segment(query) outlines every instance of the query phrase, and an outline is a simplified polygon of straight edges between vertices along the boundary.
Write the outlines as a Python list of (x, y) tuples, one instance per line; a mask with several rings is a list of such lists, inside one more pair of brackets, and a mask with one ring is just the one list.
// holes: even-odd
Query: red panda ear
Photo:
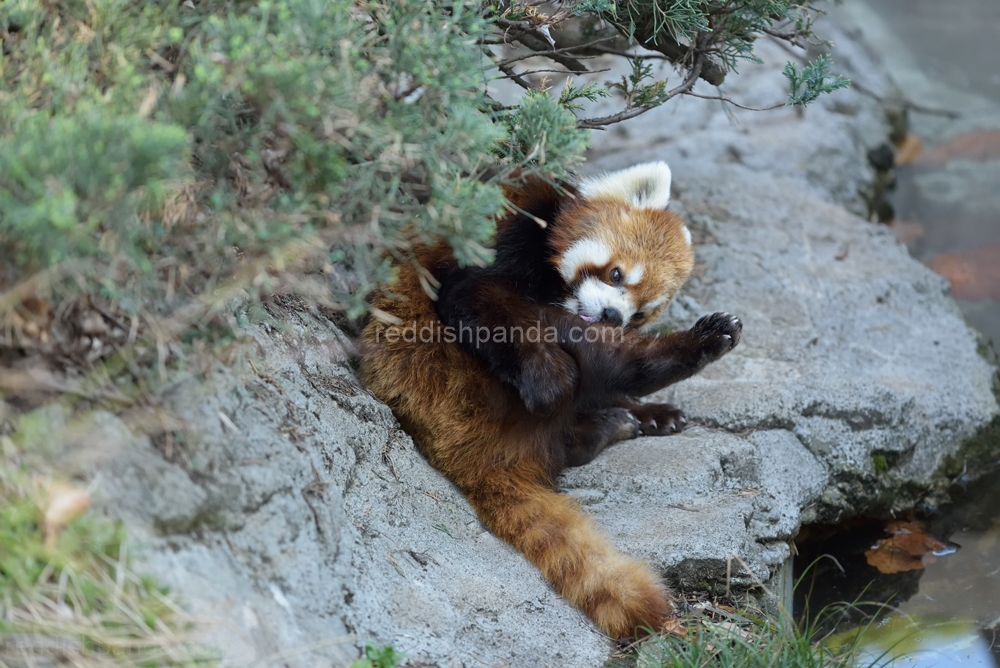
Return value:
[(643, 208), (666, 209), (670, 200), (671, 170), (664, 161), (640, 164), (629, 168), (584, 179), (579, 185), (579, 192), (586, 199), (607, 198), (620, 200), (632, 206)]

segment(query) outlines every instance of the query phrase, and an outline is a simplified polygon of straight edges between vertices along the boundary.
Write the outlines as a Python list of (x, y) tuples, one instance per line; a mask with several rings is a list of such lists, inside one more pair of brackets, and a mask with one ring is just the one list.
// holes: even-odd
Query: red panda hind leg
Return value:
[(640, 433), (641, 421), (629, 410), (620, 406), (592, 411), (578, 418), (573, 428), (573, 434), (565, 448), (565, 465), (571, 467), (583, 466), (591, 461), (612, 443), (637, 437)]
[(620, 407), (629, 411), (639, 421), (639, 430), (642, 435), (666, 435), (682, 431), (687, 426), (687, 419), (683, 412), (671, 404), (665, 403), (653, 403), (645, 404), (629, 400), (624, 400), (615, 403)]
[(479, 515), (491, 531), (518, 549), (540, 570), (560, 595), (587, 614), (596, 625), (613, 638), (640, 635), (659, 630), (674, 609), (667, 588), (645, 563), (619, 554), (598, 531), (570, 497), (556, 492), (544, 482), (546, 476), (540, 469), (529, 464), (486, 472), (471, 489), (463, 489)]

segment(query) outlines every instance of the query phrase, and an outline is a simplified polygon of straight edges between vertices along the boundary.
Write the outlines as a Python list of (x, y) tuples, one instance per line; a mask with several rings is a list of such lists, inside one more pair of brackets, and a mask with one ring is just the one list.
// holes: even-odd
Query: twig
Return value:
[(633, 118), (661, 105), (672, 98), (691, 90), (700, 76), (704, 60), (703, 56), (699, 55), (687, 77), (681, 84), (666, 93), (662, 101), (657, 105), (639, 107), (625, 110), (616, 114), (578, 121), (577, 127), (583, 129), (604, 129), (605, 126)]
[(777, 30), (764, 27), (763, 32), (775, 39), (783, 41), (805, 50), (806, 47), (798, 41), (799, 33), (795, 32), (780, 32)]
[(516, 39), (533, 51), (535, 55), (546, 57), (578, 73), (583, 73), (587, 72), (587, 68), (578, 60), (570, 56), (564, 55), (563, 50), (558, 49), (554, 49), (552, 45), (541, 37), (534, 31), (527, 31)]
[[(562, 74), (581, 74), (586, 72), (580, 72), (552, 69), (537, 69), (535, 70), (530, 70), (519, 73), (517, 73), (511, 70), (512, 74), (502, 77), (498, 77), (498, 79), (503, 79), (510, 78), (513, 76), (518, 76), (522, 77), (530, 75), (547, 73)], [(610, 68), (606, 68), (592, 71), (589, 73), (601, 73), (610, 71)]]
[(565, 47), (552, 50), (538, 51), (533, 49), (531, 53), (523, 54), (505, 59), (499, 62), (505, 65), (532, 57), (541, 56), (550, 57), (553, 55), (567, 53), (579, 49), (590, 48), (598, 44), (615, 39), (613, 35), (580, 45)]
[(718, 87), (725, 79), (726, 71), (724, 67), (707, 56), (711, 51), (713, 34), (701, 32), (695, 39), (693, 45), (682, 45), (669, 35), (656, 33), (652, 20), (648, 20), (644, 23), (638, 24), (613, 23), (614, 27), (623, 35), (635, 39), (638, 44), (649, 50), (661, 53), (672, 63), (681, 64), (688, 62), (693, 57), (696, 63), (701, 62), (698, 69), (699, 77)]
[(498, 64), (498, 69), (506, 75), (508, 75), (505, 78), (509, 79), (526, 90), (532, 91), (535, 90), (533, 86), (522, 78), (510, 65)]
[(796, 60), (801, 64), (805, 64), (809, 61), (805, 54), (797, 53), (787, 42), (772, 36), (768, 36), (770, 40), (790, 57)]
[[(942, 109), (929, 107), (915, 103), (906, 98), (900, 97), (898, 102), (908, 109), (921, 113), (940, 116), (953, 119), (961, 117), (961, 113), (953, 110)], [(872, 90), (863, 85), (853, 78), (851, 81), (851, 87), (883, 104), (887, 104), (886, 98), (876, 93)]]
[(712, 100), (716, 100), (728, 103), (738, 108), (751, 111), (767, 111), (787, 106), (783, 103), (781, 103), (766, 107), (760, 108), (746, 106), (736, 102), (730, 98), (725, 96), (708, 96), (695, 93), (691, 91), (688, 91), (683, 94), (701, 99)]

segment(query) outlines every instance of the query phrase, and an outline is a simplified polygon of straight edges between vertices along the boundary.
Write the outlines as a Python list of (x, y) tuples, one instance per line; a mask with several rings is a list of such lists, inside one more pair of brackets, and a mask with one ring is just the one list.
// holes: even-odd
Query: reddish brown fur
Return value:
[[(666, 588), (644, 563), (619, 555), (592, 525), (573, 500), (554, 491), (549, 463), (538, 461), (537, 453), (547, 450), (540, 441), (556, 440), (565, 425), (526, 413), (514, 388), (493, 378), (481, 364), (453, 343), (387, 343), (379, 334), (381, 323), (374, 321), (365, 329), (363, 340), (367, 347), (361, 377), (374, 394), (387, 403), (430, 461), (461, 489), (490, 530), (517, 548), (535, 564), (561, 595), (585, 612), (599, 627), (612, 637), (630, 636), (645, 626), (657, 628), (672, 610)], [(434, 326), (438, 321), (432, 300), (423, 292), (413, 267), (402, 267), (393, 291), (406, 297), (405, 302), (378, 295), (372, 305), (409, 323)], [(523, 420), (515, 425), (505, 421), (512, 404)], [(442, 260), (439, 251), (428, 251), (425, 260)]]
[[(684, 237), (683, 223), (678, 216), (666, 210), (633, 207), (618, 199), (592, 199), (578, 201), (563, 212), (564, 219), (573, 221), (572, 225), (561, 225), (553, 231), (551, 245), (556, 254), (553, 261), (557, 266), (562, 256), (579, 240), (589, 238), (601, 240), (612, 250), (612, 261), (601, 267), (585, 266), (586, 273), (606, 279), (611, 269), (618, 265), (630, 267), (641, 263), (645, 268), (644, 278), (638, 285), (629, 287), (636, 305), (647, 304), (665, 295), (672, 296), (685, 282), (693, 267), (693, 257), (690, 246)], [(654, 308), (645, 309), (641, 322), (633, 322), (636, 326), (655, 321), (669, 300), (663, 300)]]
[[(461, 489), (489, 530), (521, 550), (543, 573), (561, 595), (581, 609), (612, 638), (659, 628), (672, 611), (671, 599), (662, 581), (643, 563), (617, 553), (570, 498), (555, 491), (555, 478), (571, 456), (583, 464), (620, 435), (586, 449), (574, 435), (641, 424), (643, 433), (669, 433), (683, 413), (668, 404), (636, 404), (633, 399), (687, 377), (729, 351), (739, 341), (740, 321), (726, 313), (701, 318), (692, 329), (662, 337), (646, 336), (629, 327), (617, 344), (520, 343), (513, 358), (502, 348), (472, 351), (436, 336), (432, 341), (387, 339), (385, 323), (373, 318), (362, 334), (362, 379), (376, 396), (388, 404), (431, 463)], [(531, 273), (515, 261), (536, 251), (540, 228), (516, 211), (497, 223), (498, 268), (515, 259), (511, 275), (495, 280), (488, 274), (461, 274), (447, 246), (418, 247), (415, 259), (436, 276), (460, 276), (443, 287), (438, 305), (425, 292), (413, 266), (401, 266), (391, 292), (403, 299), (376, 294), (371, 306), (399, 319), (404, 326), (437, 330), (443, 320), (472, 317), (483, 326), (550, 324), (566, 327), (602, 328), (542, 299), (519, 294)], [(627, 289), (641, 291), (640, 306), (655, 300), (665, 305), (689, 274), (693, 260), (680, 220), (666, 211), (631, 207), (615, 199), (584, 201), (538, 181), (531, 181), (507, 194), (518, 210), (554, 213), (545, 234), (550, 260), (558, 267), (560, 256), (580, 239), (599, 239), (614, 249), (614, 260), (642, 263), (646, 269), (642, 282)], [(607, 420), (624, 414), (632, 423)], [(555, 270), (545, 270), (563, 285)]]
[[(586, 613), (608, 636), (621, 637), (641, 633), (643, 627), (657, 628), (673, 609), (665, 585), (644, 563), (619, 555), (570, 498), (553, 490), (554, 464), (538, 456), (549, 451), (548, 443), (561, 438), (566, 419), (541, 417), (527, 413), (515, 388), (492, 377), (484, 366), (454, 343), (385, 342), (383, 324), (374, 319), (363, 332), (362, 379), (374, 394), (387, 403), (433, 465), (445, 474), (469, 499), (481, 519), (493, 533), (515, 546), (534, 563), (562, 596)], [(424, 292), (413, 266), (401, 266), (392, 292), (406, 299), (392, 299), (379, 293), (371, 304), (407, 324), (435, 327), (439, 322), (432, 299)], [(454, 262), (446, 247), (420, 248), (417, 259), (427, 268)], [(518, 422), (510, 423), (510, 414), (520, 415)]]

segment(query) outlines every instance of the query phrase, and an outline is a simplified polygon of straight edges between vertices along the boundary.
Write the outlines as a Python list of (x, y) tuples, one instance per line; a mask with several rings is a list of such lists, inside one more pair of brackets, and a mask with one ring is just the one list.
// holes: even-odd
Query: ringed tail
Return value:
[(618, 553), (570, 497), (556, 492), (542, 482), (543, 476), (528, 465), (504, 469), (495, 469), (484, 474), (471, 489), (465, 490), (476, 511), (491, 531), (518, 549), (540, 570), (561, 596), (586, 613), (594, 623), (612, 638), (647, 634), (649, 629), (657, 632), (673, 609), (666, 587), (645, 563)]

